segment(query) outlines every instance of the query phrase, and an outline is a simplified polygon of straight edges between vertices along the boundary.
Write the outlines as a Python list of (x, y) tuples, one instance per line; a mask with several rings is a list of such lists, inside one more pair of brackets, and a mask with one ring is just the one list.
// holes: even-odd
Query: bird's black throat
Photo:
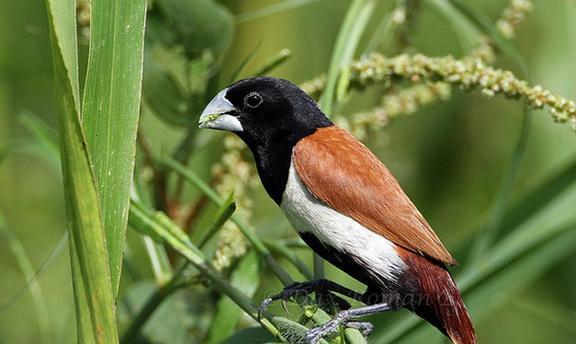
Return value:
[(320, 126), (308, 128), (300, 128), (300, 130), (291, 130), (287, 132), (280, 131), (264, 133), (261, 135), (255, 135), (253, 131), (248, 135), (242, 132), (237, 134), (247, 145), (253, 154), (257, 168), (258, 174), (265, 189), (271, 198), (278, 204), (282, 203), (282, 198), (286, 185), (292, 158), (293, 147), (303, 138), (312, 134), (319, 128), (334, 125), (328, 121)]

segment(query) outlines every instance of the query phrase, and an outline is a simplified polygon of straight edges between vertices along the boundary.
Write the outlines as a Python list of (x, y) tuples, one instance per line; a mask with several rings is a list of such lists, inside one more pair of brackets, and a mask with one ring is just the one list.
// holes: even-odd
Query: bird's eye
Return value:
[(245, 105), (251, 108), (255, 108), (259, 106), (263, 101), (261, 95), (256, 92), (251, 92), (245, 97), (244, 101)]

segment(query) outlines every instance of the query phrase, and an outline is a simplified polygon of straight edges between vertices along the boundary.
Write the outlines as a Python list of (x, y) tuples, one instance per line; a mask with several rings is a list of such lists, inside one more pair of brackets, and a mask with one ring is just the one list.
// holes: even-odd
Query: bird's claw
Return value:
[(261, 321), (262, 315), (270, 304), (275, 300), (272, 298), (265, 298), (261, 303), (258, 309), (257, 315), (258, 321)]
[(300, 283), (296, 282), (291, 285), (286, 287), (279, 293), (265, 299), (261, 303), (258, 309), (258, 320), (260, 321), (262, 315), (266, 310), (271, 303), (275, 301), (282, 300), (282, 307), (286, 313), (290, 313), (287, 308), (286, 302), (290, 300), (290, 298), (297, 295), (303, 291), (297, 288), (302, 285)]
[(356, 329), (361, 332), (361, 333), (364, 337), (368, 337), (372, 332), (374, 328), (373, 324), (369, 322), (348, 322), (347, 324), (346, 322), (346, 327)]
[(374, 327), (371, 323), (367, 322), (359, 322), (349, 321), (351, 317), (347, 311), (342, 311), (336, 315), (333, 319), (326, 323), (315, 328), (308, 330), (306, 334), (306, 339), (309, 344), (316, 344), (323, 338), (331, 335), (338, 331), (339, 326), (344, 325), (345, 327), (357, 329), (361, 332), (363, 336), (367, 337), (372, 331)]
[(302, 283), (296, 282), (284, 288), (281, 292), (263, 300), (258, 309), (258, 320), (260, 320), (263, 314), (271, 303), (275, 301), (281, 300), (283, 309), (289, 314), (286, 304), (288, 300), (289, 302), (292, 298), (309, 294), (313, 292), (317, 293), (317, 300), (320, 307), (327, 310), (332, 314), (339, 309), (349, 309), (351, 304), (339, 296), (332, 293), (326, 289), (326, 280), (321, 279)]

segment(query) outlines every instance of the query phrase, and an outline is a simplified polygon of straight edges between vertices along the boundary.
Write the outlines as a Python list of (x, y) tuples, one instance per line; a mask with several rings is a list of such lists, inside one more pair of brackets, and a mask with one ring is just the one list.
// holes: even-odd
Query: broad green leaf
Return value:
[[(153, 6), (152, 16), (156, 16), (155, 21), (159, 26), (163, 26), (162, 31), (164, 33), (163, 37), (169, 41), (163, 42), (170, 44), (181, 44), (185, 52), (189, 59), (193, 59), (200, 56), (205, 51), (211, 51), (217, 54), (229, 46), (231, 41), (233, 29), (233, 18), (226, 8), (211, 0), (196, 0), (192, 1), (170, 0), (155, 0)], [(169, 36), (167, 32), (171, 33)]]
[[(237, 323), (242, 314), (241, 309), (236, 306), (233, 301), (228, 298), (222, 298), (218, 303), (216, 307), (216, 312), (211, 324), (205, 344), (218, 344), (233, 333)], [(242, 258), (232, 273), (230, 280), (232, 285), (244, 293), (249, 297), (253, 296), (259, 284), (260, 276), (260, 263), (256, 254), (252, 251)]]
[(117, 294), (120, 276), (128, 215), (130, 192), (135, 156), (135, 144), (140, 107), (146, 0), (121, 1), (111, 0), (93, 0), (91, 4), (90, 48), (83, 102), (82, 122), (100, 197), (103, 220), (105, 227), (113, 293)]
[[(331, 115), (332, 108), (338, 84), (347, 83), (347, 78), (341, 77), (343, 69), (352, 61), (358, 44), (373, 11), (375, 4), (375, 0), (354, 0), (351, 4), (348, 10), (337, 39), (331, 59), (330, 65), (327, 77), (326, 85), (319, 102), (320, 107), (326, 114)], [(340, 90), (346, 87), (338, 87)], [(343, 98), (342, 94), (339, 99)]]
[(115, 317), (115, 303), (112, 291), (104, 228), (100, 211), (100, 204), (85, 140), (80, 121), (79, 101), (78, 68), (76, 33), (75, 2), (71, 0), (46, 0), (50, 31), (57, 96), (61, 109), (59, 120), (60, 146), (67, 212), (71, 235), (71, 260), (79, 341), (83, 343), (116, 343), (118, 340)]

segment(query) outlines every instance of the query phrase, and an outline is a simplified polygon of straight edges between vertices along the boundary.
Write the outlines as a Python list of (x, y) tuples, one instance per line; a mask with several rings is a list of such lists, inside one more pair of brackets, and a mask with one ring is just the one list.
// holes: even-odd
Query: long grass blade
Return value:
[(57, 97), (61, 107), (59, 118), (60, 146), (67, 212), (71, 235), (71, 256), (79, 342), (85, 343), (116, 343), (118, 340), (115, 315), (115, 303), (112, 291), (104, 228), (100, 212), (100, 204), (84, 135), (80, 121), (77, 47), (76, 34), (75, 2), (71, 0), (46, 0), (52, 48)]
[(83, 116), (82, 121), (90, 154), (101, 202), (102, 214), (105, 228), (113, 291), (116, 296), (119, 283), (130, 199), (130, 192), (135, 156), (135, 146), (141, 94), (145, 16), (146, 12), (146, 0), (121, 1), (109, 0), (96, 0), (91, 2), (90, 49), (82, 109)]
[[(354, 0), (348, 10), (341, 29), (338, 36), (334, 50), (332, 55), (325, 88), (319, 102), (320, 108), (329, 115), (331, 114), (339, 77), (341, 76), (343, 69), (349, 64), (353, 57), (360, 39), (365, 29), (372, 12), (375, 5), (375, 0)], [(346, 83), (347, 81), (344, 77), (340, 83)], [(338, 87), (342, 90), (346, 87)]]

